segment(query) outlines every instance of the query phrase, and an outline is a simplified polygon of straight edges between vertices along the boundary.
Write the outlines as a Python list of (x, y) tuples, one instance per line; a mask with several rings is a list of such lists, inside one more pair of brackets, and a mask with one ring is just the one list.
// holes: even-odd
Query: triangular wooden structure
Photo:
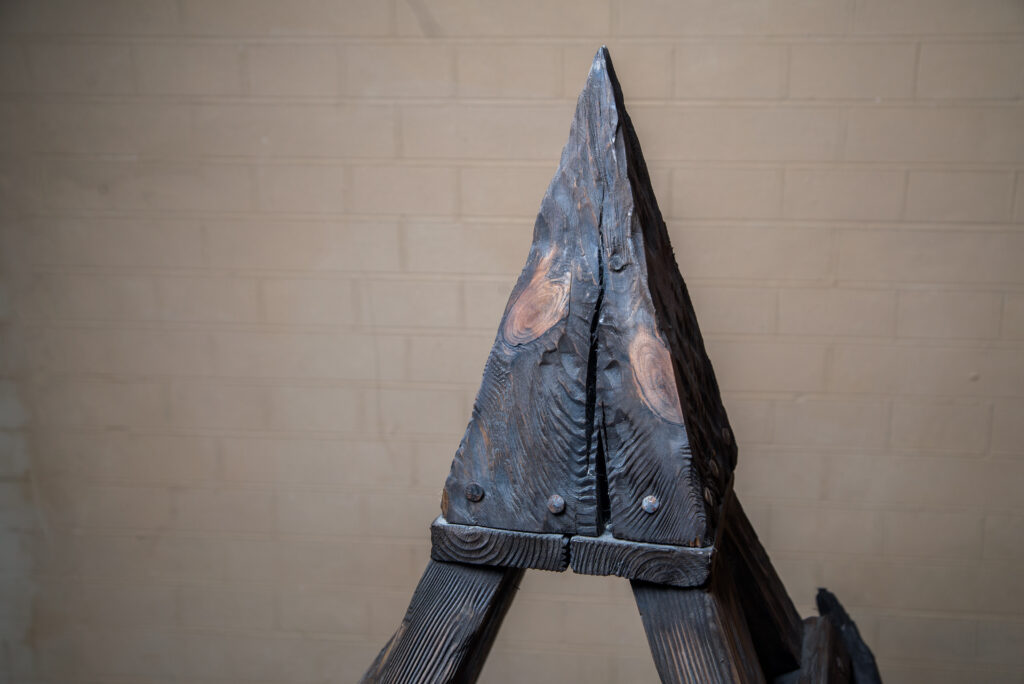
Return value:
[(607, 50), (601, 47), (594, 60), (557, 171), (542, 202), (527, 263), (505, 309), (465, 436), (457, 451), (442, 496), (442, 514), (432, 525), (432, 560), (418, 586), (405, 620), (364, 677), (365, 682), (474, 682), (525, 568), (625, 577), (630, 579), (659, 673), (663, 682), (849, 681), (848, 656), (826, 617), (802, 622), (731, 489), (737, 449), (684, 282), (678, 270), (644, 162)]

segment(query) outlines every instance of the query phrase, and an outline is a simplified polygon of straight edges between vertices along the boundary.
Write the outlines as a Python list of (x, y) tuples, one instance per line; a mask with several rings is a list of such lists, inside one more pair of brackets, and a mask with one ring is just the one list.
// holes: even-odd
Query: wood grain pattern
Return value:
[(578, 535), (571, 538), (570, 547), (570, 563), (574, 572), (593, 575), (611, 575), (680, 587), (692, 587), (704, 585), (709, 578), (713, 549), (709, 547), (695, 548), (641, 543), (616, 539), (607, 531), (603, 536), (594, 538)]
[(848, 684), (853, 681), (849, 657), (843, 647), (838, 633), (828, 617), (811, 617), (804, 621), (802, 656), (800, 669), (776, 678), (773, 684)]
[(407, 613), (401, 624), (360, 681), (366, 684), (433, 684), (450, 683), (469, 684), (476, 681), (494, 639), (522, 578), (523, 570), (438, 562), (431, 560), (428, 565), (411, 600)]
[(438, 517), (431, 526), (432, 551), (431, 556), (434, 560), (507, 567), (540, 569), (554, 571), (564, 571), (568, 565), (568, 537), (554, 534), (527, 533), (448, 523), (443, 517)]
[[(558, 169), (542, 201), (526, 266), (511, 296), (490, 353), (467, 430), (455, 456), (442, 499), (442, 515), (451, 523), (525, 532), (599, 536), (609, 522), (614, 537), (648, 543), (698, 547), (713, 545), (719, 510), (735, 460), (735, 445), (687, 291), (676, 265), (644, 161), (606, 48), (598, 51), (580, 97)], [(645, 511), (640, 502), (653, 495), (660, 505)], [(551, 510), (546, 502), (555, 495), (565, 503)]]
[[(614, 132), (610, 121), (592, 111), (592, 84), (590, 80), (581, 97), (558, 169), (540, 205), (528, 261), (510, 298), (486, 366), (467, 430), (457, 451), (445, 487), (442, 512), (448, 522), (538, 533), (597, 534), (599, 521), (593, 411), (593, 386), (590, 367), (593, 328), (601, 289), (598, 248), (602, 181), (593, 148), (594, 141), (608, 139)], [(485, 490), (479, 502), (467, 499), (463, 492), (473, 482)], [(560, 513), (553, 513), (546, 504), (552, 495), (560, 495), (565, 503)]]
[(756, 657), (740, 606), (729, 581), (714, 581), (710, 587), (684, 589), (632, 580), (631, 584), (659, 675), (663, 684), (755, 684), (765, 682)]
[(529, 282), (510, 304), (502, 326), (502, 335), (506, 343), (512, 346), (524, 345), (538, 338), (566, 316), (567, 311), (570, 281), (568, 272), (553, 274), (552, 268), (556, 250), (552, 249), (540, 260)]
[(629, 577), (662, 682), (761, 683), (768, 677), (841, 677), (844, 665), (835, 655), (836, 634), (826, 619), (815, 621), (805, 634), (800, 618), (731, 489), (737, 449), (686, 287), (679, 273), (640, 147), (605, 47), (595, 56), (558, 169), (540, 206), (528, 260), (509, 300), (489, 356), (467, 429), (456, 453), (442, 495), (442, 514), (431, 527), (432, 557), (402, 624), (363, 679), (368, 682), (472, 682), (477, 676), (525, 567)]
[(732, 574), (763, 671), (770, 677), (787, 672), (799, 667), (803, 645), (803, 626), (800, 616), (736, 496), (730, 493), (725, 510), (725, 529), (715, 571)]
[(679, 425), (683, 425), (682, 411), (676, 386), (672, 359), (665, 344), (648, 330), (638, 329), (629, 344), (628, 352), (633, 380), (645, 405), (664, 420)]
[[(636, 134), (625, 108), (613, 67), (608, 60), (608, 96), (615, 104), (606, 108), (617, 117), (616, 135), (602, 159), (607, 186), (601, 221), (603, 287), (602, 309), (597, 333), (596, 412), (607, 462), (612, 530), (616, 537), (646, 542), (704, 547), (714, 543), (717, 516), (736, 457), (732, 434), (686, 288), (677, 267)], [(636, 504), (647, 495), (655, 495), (662, 504), (655, 514), (647, 514)]]

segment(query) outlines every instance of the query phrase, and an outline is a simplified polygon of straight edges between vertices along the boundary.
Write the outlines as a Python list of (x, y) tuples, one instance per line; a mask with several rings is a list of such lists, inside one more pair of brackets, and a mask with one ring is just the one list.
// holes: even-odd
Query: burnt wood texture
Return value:
[(716, 561), (719, 570), (731, 574), (751, 632), (758, 636), (755, 645), (762, 668), (767, 676), (772, 677), (792, 670), (800, 666), (803, 640), (803, 627), (800, 616), (772, 565), (768, 556), (737, 498), (730, 492), (725, 512), (725, 529)]
[(563, 535), (551, 534), (533, 534), (473, 526), (468, 526), (449, 523), (440, 516), (431, 526), (432, 549), (431, 556), (436, 561), (455, 561), (503, 567), (530, 568), (557, 571), (564, 571), (568, 565), (569, 538)]
[(730, 578), (724, 575), (713, 579), (710, 587), (686, 589), (632, 580), (631, 584), (657, 670), (663, 684), (758, 684), (766, 681), (758, 662), (751, 635), (747, 629), (742, 609)]
[(365, 684), (401, 684), (470, 683), (475, 682), (523, 575), (524, 570), (431, 561), (417, 586), (406, 615), (398, 629), (381, 651), (361, 680)]
[(573, 536), (570, 541), (570, 561), (573, 571), (580, 574), (611, 575), (682, 587), (702, 586), (709, 579), (713, 548), (692, 548), (627, 541), (616, 539), (607, 532), (599, 537)]
[(486, 365), (467, 430), (458, 448), (442, 494), (441, 514), (431, 526), (432, 558), (401, 625), (364, 677), (364, 682), (474, 682), (526, 567), (629, 578), (661, 680), (672, 683), (846, 682), (851, 668), (844, 645), (860, 639), (841, 607), (821, 595), (831, 615), (803, 623), (731, 487), (737, 449), (687, 290), (677, 267), (640, 147), (606, 48), (596, 54), (558, 168), (542, 202), (527, 263), (509, 299)]
[(607, 50), (602, 48), (595, 58), (577, 108), (559, 167), (541, 203), (527, 264), (509, 300), (487, 363), (468, 428), (455, 456), (442, 499), (442, 514), (448, 523), (531, 533), (598, 536), (608, 530), (614, 538), (661, 545), (709, 548), (714, 542), (718, 511), (735, 462), (735, 445), (687, 291), (676, 264), (644, 161)]

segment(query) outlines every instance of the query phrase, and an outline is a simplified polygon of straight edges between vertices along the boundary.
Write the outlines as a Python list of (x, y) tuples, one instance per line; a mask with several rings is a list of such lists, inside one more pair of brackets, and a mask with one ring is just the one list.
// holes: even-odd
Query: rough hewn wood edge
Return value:
[(804, 627), (801, 665), (800, 669), (777, 677), (772, 684), (849, 684), (853, 679), (851, 664), (838, 632), (827, 616), (806, 618), (803, 623)]
[(692, 587), (704, 585), (709, 577), (714, 547), (694, 548), (644, 543), (615, 539), (607, 530), (601, 537), (572, 536), (570, 540), (570, 565), (575, 573), (594, 575), (610, 575), (679, 587)]
[(530, 533), (449, 523), (440, 515), (431, 525), (432, 557), (436, 561), (459, 562), (477, 565), (562, 571), (568, 567), (568, 537), (558, 534)]
[(763, 670), (768, 678), (791, 671), (800, 666), (803, 634), (803, 626), (801, 618), (734, 492), (730, 493), (723, 506), (723, 523), (718, 544), (720, 549), (713, 572), (717, 574), (724, 571), (732, 575)]

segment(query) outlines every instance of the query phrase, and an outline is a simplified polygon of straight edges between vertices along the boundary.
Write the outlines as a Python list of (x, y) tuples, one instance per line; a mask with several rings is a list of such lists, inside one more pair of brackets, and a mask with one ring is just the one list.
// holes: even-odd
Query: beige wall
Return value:
[[(816, 586), (829, 586), (846, 602), (878, 656), (887, 682), (1024, 682), (1024, 28), (1020, 0), (567, 0), (359, 0), (1, 0), (0, 10), (0, 197), (4, 277), (0, 404), (0, 679), (36, 682), (353, 682), (397, 624), (428, 556), (428, 529), (509, 289), (525, 258), (537, 206), (556, 164), (592, 54), (603, 41), (611, 49), (741, 445), (737, 489), (798, 606), (810, 613)], [(484, 674), (484, 682), (639, 682), (656, 678), (626, 581), (529, 573)]]

